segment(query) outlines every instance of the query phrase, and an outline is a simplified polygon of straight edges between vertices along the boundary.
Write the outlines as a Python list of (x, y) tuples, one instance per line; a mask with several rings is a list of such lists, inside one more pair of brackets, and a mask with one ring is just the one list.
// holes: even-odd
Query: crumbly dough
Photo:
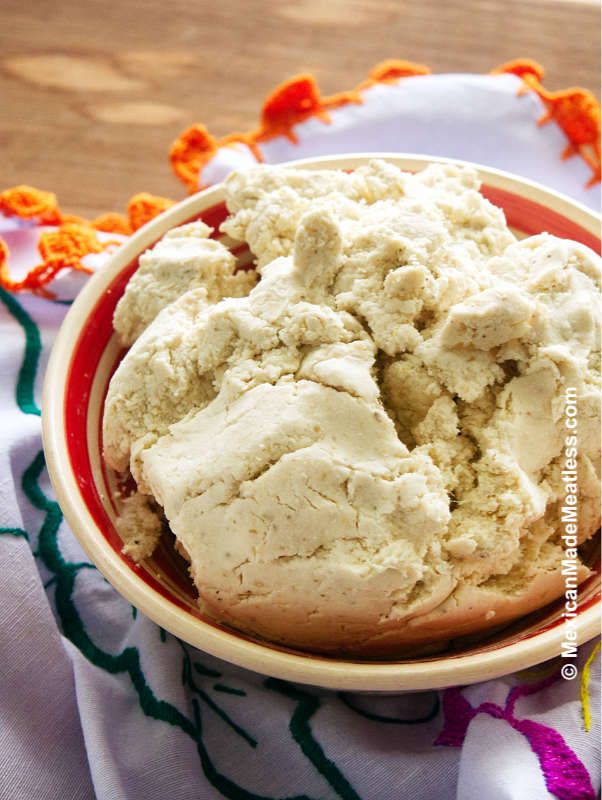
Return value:
[[(229, 254), (215, 248), (199, 222), (171, 234), (153, 249), (144, 274), (131, 280), (115, 322), (126, 342), (138, 337), (111, 380), (104, 415), (104, 457), (115, 470), (131, 469), (141, 491), (157, 500), (187, 558), (204, 609), (231, 625), (286, 644), (320, 651), (379, 656), (489, 628), (543, 605), (563, 591), (558, 523), (563, 491), (565, 387), (576, 387), (579, 412), (580, 540), (589, 538), (599, 526), (600, 262), (588, 248), (544, 234), (517, 242), (500, 211), (479, 195), (477, 175), (471, 169), (436, 164), (412, 176), (378, 159), (352, 173), (259, 167), (232, 174), (225, 183), (229, 216), (221, 230), (251, 246), (262, 279), (247, 293), (253, 278), (239, 278)], [(179, 237), (195, 241), (179, 254), (172, 247)], [(190, 272), (184, 256), (190, 246), (198, 254)], [(163, 242), (174, 276), (161, 263)]]
[(256, 282), (257, 276), (254, 270), (235, 272), (235, 258), (223, 244), (210, 238), (213, 229), (199, 220), (170, 230), (154, 247), (140, 255), (138, 268), (128, 283), (124, 294), (117, 305), (114, 316), (114, 327), (124, 346), (130, 346), (148, 326), (162, 309), (192, 288), (202, 287), (206, 290), (206, 303), (214, 303), (226, 296), (245, 296)]
[(122, 551), (138, 562), (152, 555), (159, 541), (162, 529), (161, 518), (153, 498), (147, 497), (137, 491), (121, 500), (120, 514), (117, 525), (118, 531), (124, 544)]

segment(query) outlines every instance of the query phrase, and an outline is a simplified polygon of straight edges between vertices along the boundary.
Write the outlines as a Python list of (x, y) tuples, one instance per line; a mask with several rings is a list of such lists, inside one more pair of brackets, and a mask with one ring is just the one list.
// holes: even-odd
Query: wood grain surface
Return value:
[(254, 126), (263, 97), (276, 83), (299, 72), (312, 70), (325, 94), (348, 88), (360, 81), (375, 63), (386, 58), (402, 58), (427, 64), (434, 71), (486, 72), (510, 58), (531, 57), (546, 66), (546, 87), (553, 89), (581, 85), (600, 95), (600, 7), (597, 0), (353, 0), (166, 0), (60, 0), (0, 0), (0, 189), (23, 182), (57, 192), (64, 210), (91, 216), (108, 210), (122, 210), (129, 196), (141, 190), (176, 198), (186, 195), (183, 187), (172, 175), (166, 158), (170, 144), (184, 126), (203, 121), (216, 136)]

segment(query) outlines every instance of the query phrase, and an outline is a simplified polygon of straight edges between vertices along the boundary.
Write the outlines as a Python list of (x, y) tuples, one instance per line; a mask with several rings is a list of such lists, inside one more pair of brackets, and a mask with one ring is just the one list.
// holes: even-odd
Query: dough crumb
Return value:
[(151, 556), (159, 541), (162, 529), (162, 521), (159, 509), (153, 499), (138, 492), (135, 492), (122, 500), (120, 506), (120, 514), (117, 520), (117, 530), (123, 542), (122, 552), (132, 558), (135, 562), (139, 562)]

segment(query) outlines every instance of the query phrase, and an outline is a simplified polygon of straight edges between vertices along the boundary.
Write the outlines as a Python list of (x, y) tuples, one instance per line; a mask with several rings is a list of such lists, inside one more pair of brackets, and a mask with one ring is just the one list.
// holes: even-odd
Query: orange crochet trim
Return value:
[(543, 67), (536, 62), (528, 59), (518, 59), (506, 63), (495, 69), (492, 74), (508, 73), (516, 75), (522, 79), (523, 85), (519, 91), (520, 95), (532, 90), (538, 95), (546, 107), (546, 111), (538, 121), (538, 125), (544, 125), (552, 120), (556, 122), (568, 139), (568, 144), (560, 156), (565, 159), (578, 154), (591, 169), (592, 175), (587, 185), (591, 186), (601, 181), (600, 124), (600, 105), (592, 93), (584, 89), (573, 87), (565, 90), (550, 92), (543, 87), (541, 82), (545, 73)]
[(60, 272), (66, 268), (86, 272), (92, 271), (81, 262), (87, 254), (102, 252), (111, 247), (122, 243), (117, 240), (100, 241), (97, 235), (98, 231), (128, 235), (172, 205), (174, 201), (144, 193), (134, 196), (128, 203), (127, 216), (114, 213), (104, 214), (91, 222), (75, 215), (63, 214), (59, 208), (54, 194), (25, 186), (18, 186), (0, 193), (0, 210), (3, 214), (33, 220), (39, 225), (57, 225), (57, 230), (42, 233), (37, 244), (42, 262), (31, 269), (23, 279), (15, 280), (10, 276), (9, 263), (9, 250), (5, 242), (0, 238), (0, 286), (11, 291), (21, 291), (28, 290), (46, 297), (55, 296), (44, 287)]
[[(201, 170), (219, 148), (239, 142), (248, 146), (258, 161), (263, 160), (258, 144), (282, 135), (296, 142), (294, 126), (314, 116), (328, 125), (332, 110), (351, 103), (362, 104), (362, 92), (376, 84), (394, 83), (405, 77), (431, 74), (427, 66), (400, 60), (387, 60), (376, 65), (365, 80), (349, 91), (323, 97), (313, 76), (306, 74), (294, 77), (279, 85), (264, 101), (259, 127), (249, 132), (232, 134), (215, 139), (203, 125), (193, 125), (183, 132), (170, 149), (170, 158), (174, 171), (193, 192), (198, 189)], [(24, 186), (17, 186), (0, 193), (0, 213), (34, 221), (39, 225), (57, 225), (59, 230), (40, 236), (39, 249), (42, 261), (21, 280), (11, 279), (8, 266), (9, 250), (0, 237), (0, 285), (13, 291), (28, 290), (50, 296), (44, 287), (61, 270), (67, 268), (88, 271), (81, 260), (86, 254), (101, 252), (117, 242), (101, 242), (96, 235), (97, 231), (128, 235), (172, 205), (174, 201), (142, 193), (131, 198), (125, 215), (107, 212), (91, 222), (75, 215), (67, 215), (60, 212), (55, 194)], [(600, 181), (600, 105), (591, 93), (578, 87), (552, 93), (542, 86), (544, 71), (539, 63), (526, 59), (518, 59), (498, 66), (491, 74), (509, 73), (517, 75), (524, 82), (518, 94), (535, 91), (547, 108), (538, 122), (541, 126), (554, 119), (567, 137), (568, 143), (562, 154), (565, 159), (577, 154), (591, 167), (592, 174), (588, 186)]]
[(404, 77), (430, 74), (429, 68), (423, 65), (401, 60), (386, 60), (376, 65), (370, 72), (368, 78), (351, 90), (324, 97), (320, 93), (316, 80), (311, 74), (302, 74), (284, 81), (268, 96), (263, 104), (259, 127), (246, 133), (237, 132), (218, 139), (214, 138), (203, 124), (193, 125), (184, 131), (173, 144), (170, 151), (170, 161), (176, 174), (193, 192), (199, 189), (199, 176), (203, 167), (214, 155), (219, 148), (239, 142), (247, 145), (257, 160), (263, 161), (257, 144), (283, 135), (293, 142), (298, 141), (293, 127), (313, 116), (328, 124), (330, 120), (329, 111), (351, 103), (359, 104), (363, 103), (362, 92), (376, 84), (395, 82)]
[(56, 195), (52, 193), (38, 190), (28, 186), (20, 185), (4, 191), (0, 195), (0, 212), (8, 216), (16, 215), (25, 219), (37, 219), (40, 224), (59, 224), (61, 217), (57, 202)]
[[(212, 159), (219, 148), (239, 142), (246, 144), (260, 163), (263, 159), (257, 144), (282, 135), (294, 142), (298, 141), (293, 127), (313, 116), (328, 124), (330, 120), (329, 111), (351, 103), (363, 103), (362, 92), (378, 83), (394, 83), (404, 77), (431, 74), (427, 66), (399, 60), (387, 60), (376, 65), (370, 72), (368, 78), (351, 90), (322, 98), (314, 76), (307, 74), (299, 75), (281, 83), (267, 98), (263, 104), (259, 127), (250, 131), (233, 133), (219, 139), (214, 138), (203, 124), (193, 125), (183, 132), (174, 143), (170, 151), (170, 160), (175, 173), (193, 192), (199, 189), (199, 177), (205, 164)], [(548, 109), (538, 122), (541, 126), (553, 119), (565, 134), (569, 142), (562, 154), (563, 159), (578, 153), (593, 171), (588, 186), (600, 181), (600, 106), (595, 97), (585, 89), (573, 88), (551, 93), (542, 86), (544, 68), (536, 62), (526, 59), (516, 59), (494, 69), (491, 74), (512, 73), (523, 79), (523, 86), (519, 92), (535, 91)]]
[(73, 222), (66, 222), (52, 232), (46, 232), (41, 235), (37, 247), (43, 261), (28, 272), (23, 280), (15, 280), (10, 277), (8, 266), (9, 251), (5, 243), (0, 238), (0, 284), (6, 289), (13, 291), (29, 290), (46, 297), (54, 297), (53, 293), (44, 288), (60, 271), (69, 268), (88, 273), (92, 271), (82, 263), (82, 258), (91, 253), (98, 253), (113, 245), (121, 243), (116, 241), (99, 242), (95, 230), (88, 226)]
[(131, 198), (128, 204), (127, 211), (129, 225), (132, 231), (136, 231), (145, 224), (173, 205), (175, 201), (145, 193), (140, 193)]
[(125, 235), (130, 235), (132, 231), (131, 226), (127, 218), (121, 214), (113, 212), (109, 212), (99, 216), (90, 223), (92, 227), (101, 232), (114, 233)]

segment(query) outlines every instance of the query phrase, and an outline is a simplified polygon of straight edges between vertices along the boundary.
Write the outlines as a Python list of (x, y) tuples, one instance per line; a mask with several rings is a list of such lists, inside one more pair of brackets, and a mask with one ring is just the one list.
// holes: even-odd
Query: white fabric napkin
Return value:
[[(287, 684), (244, 671), (197, 651), (157, 627), (123, 600), (85, 558), (52, 497), (41, 450), (39, 409), (41, 384), (50, 346), (65, 312), (65, 304), (26, 294), (12, 296), (2, 289), (0, 379), (0, 800), (142, 800), (183, 800), (221, 798), (236, 800), (406, 800), (545, 800), (588, 800), (600, 790), (600, 655), (593, 642), (580, 648), (580, 675), (572, 682), (558, 677), (558, 661), (531, 672), (460, 689), (394, 696), (346, 695)], [(410, 78), (366, 89), (362, 105), (350, 104), (332, 112), (330, 124), (314, 118), (296, 126), (297, 145), (282, 135), (259, 146), (267, 162), (326, 153), (383, 150), (459, 157), (498, 167), (538, 180), (596, 209), (599, 205), (598, 187), (584, 188), (592, 172), (580, 157), (559, 160), (567, 139), (556, 123), (536, 125), (545, 108), (535, 93), (517, 94), (522, 82), (515, 76), (438, 75)], [(12, 253), (11, 270), (17, 274), (34, 264), (38, 229), (7, 218), (0, 222)], [(232, 167), (255, 161), (246, 144), (220, 148), (202, 172), (203, 183), (220, 180)], [(55, 281), (61, 297), (73, 292), (84, 278), (80, 274)], [(88, 261), (101, 268), (105, 256), (94, 256)]]

